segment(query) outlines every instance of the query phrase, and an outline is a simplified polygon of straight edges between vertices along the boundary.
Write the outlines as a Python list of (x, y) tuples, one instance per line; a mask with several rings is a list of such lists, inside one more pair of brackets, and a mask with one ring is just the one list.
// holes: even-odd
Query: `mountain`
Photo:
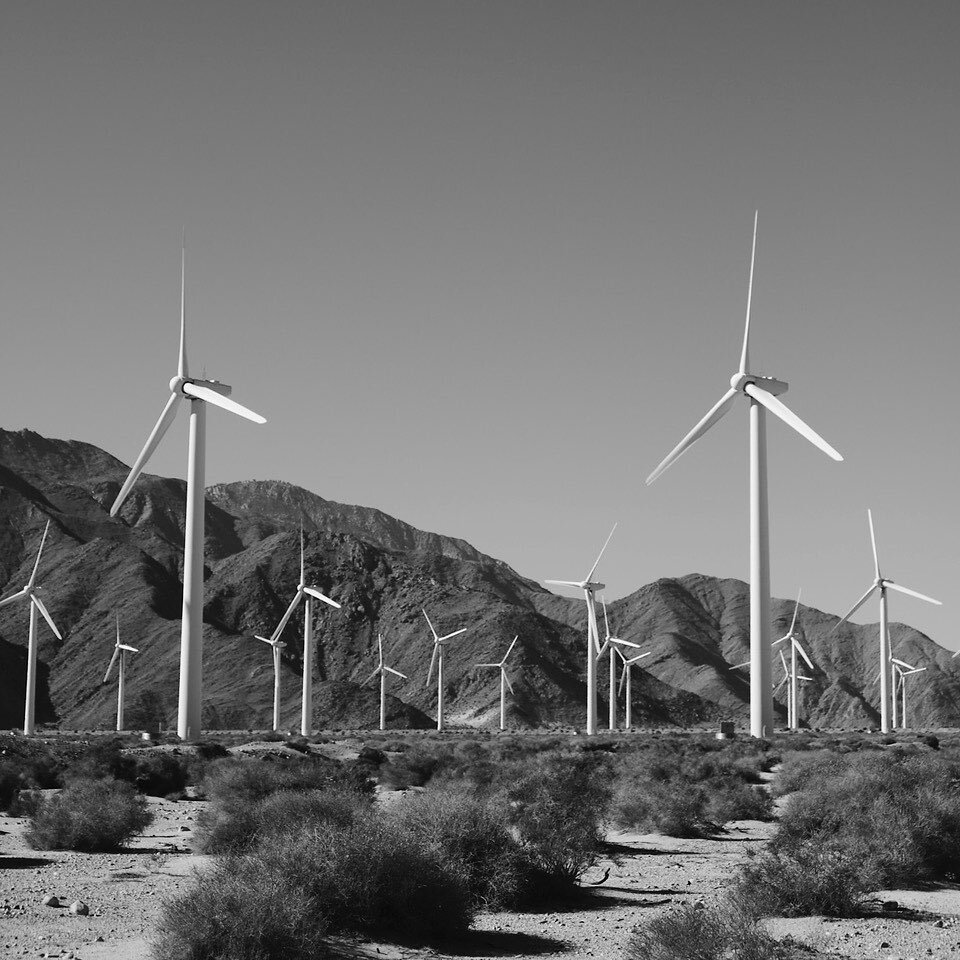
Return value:
[[(440, 632), (469, 627), (452, 645), (444, 667), (450, 723), (493, 726), (499, 713), (497, 679), (473, 664), (500, 658), (515, 633), (521, 637), (511, 661), (515, 694), (510, 705), (512, 725), (582, 725), (586, 618), (584, 600), (557, 596), (461, 539), (419, 530), (374, 508), (343, 505), (280, 481), (246, 481), (209, 487), (205, 518), (204, 724), (213, 728), (263, 728), (272, 705), (272, 665), (268, 650), (252, 634), (270, 631), (282, 615), (299, 578), (299, 524), (305, 526), (307, 579), (342, 604), (342, 611), (317, 610), (315, 726), (373, 727), (377, 714), (376, 685), (360, 686), (375, 665), (376, 633), (385, 632), (390, 664), (412, 679), (392, 684), (389, 711), (394, 726), (427, 726), (434, 713), (435, 685), (423, 686), (432, 649), (421, 608), (426, 608)], [(28, 580), (45, 522), (52, 521), (38, 581), (46, 586), (45, 600), (65, 639), (60, 643), (41, 621), (37, 719), (70, 728), (109, 727), (115, 712), (115, 684), (100, 683), (113, 646), (113, 614), (119, 613), (123, 638), (139, 648), (128, 668), (128, 714), (175, 716), (177, 696), (185, 483), (144, 474), (115, 520), (108, 510), (129, 468), (92, 445), (0, 430), (0, 580), (7, 595)], [(748, 658), (748, 587), (743, 582), (693, 574), (648, 584), (610, 606), (611, 625), (652, 652), (634, 671), (635, 722), (653, 726), (690, 725), (747, 717), (749, 694), (746, 675), (729, 667)], [(860, 727), (877, 724), (877, 626), (846, 625), (829, 637), (837, 617), (801, 605), (797, 628), (817, 668), (803, 691), (802, 713), (813, 726)], [(918, 726), (960, 725), (960, 679), (948, 652), (905, 624), (892, 625), (896, 655), (928, 667), (910, 689), (911, 724)], [(0, 726), (19, 726), (22, 721), (27, 609), (17, 602), (0, 609)], [(287, 624), (282, 672), (284, 725), (298, 724), (302, 626), (301, 613)], [(788, 626), (793, 601), (774, 602), (775, 631)], [(606, 659), (600, 666), (600, 691), (606, 690)], [(607, 714), (601, 695), (601, 727)], [(777, 716), (786, 716), (781, 696)]]

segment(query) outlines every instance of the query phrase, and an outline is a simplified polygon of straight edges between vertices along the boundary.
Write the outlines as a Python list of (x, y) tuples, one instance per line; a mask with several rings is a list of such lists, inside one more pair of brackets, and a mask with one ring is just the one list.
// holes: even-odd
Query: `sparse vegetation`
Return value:
[(59, 793), (42, 800), (30, 818), (26, 839), (35, 850), (72, 850), (86, 852), (113, 852), (133, 836), (145, 829), (152, 819), (143, 799), (138, 796), (131, 785), (114, 780), (76, 780)]

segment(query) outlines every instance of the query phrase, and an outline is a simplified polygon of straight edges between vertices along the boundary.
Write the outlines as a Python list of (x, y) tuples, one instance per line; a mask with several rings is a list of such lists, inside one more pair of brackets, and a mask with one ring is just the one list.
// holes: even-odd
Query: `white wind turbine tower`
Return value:
[(868, 508), (868, 517), (874, 561), (875, 578), (873, 582), (861, 597), (836, 625), (830, 633), (836, 632), (872, 595), (875, 591), (879, 591), (880, 599), (880, 622), (879, 626), (880, 646), (880, 685), (881, 733), (889, 733), (891, 729), (890, 717), (891, 703), (890, 678), (886, 667), (891, 659), (888, 624), (887, 597), (887, 590), (891, 589), (936, 605), (942, 605), (940, 601), (900, 585), (881, 575), (872, 516), (872, 512)]
[(139, 653), (138, 649), (121, 642), (118, 614), (116, 620), (116, 641), (113, 653), (102, 682), (107, 683), (115, 663), (119, 658), (118, 679), (118, 696), (116, 729), (119, 733), (125, 729), (125, 688), (127, 653)]
[(204, 486), (206, 437), (206, 407), (209, 403), (259, 424), (266, 423), (265, 418), (230, 399), (231, 387), (217, 381), (191, 377), (188, 370), (185, 325), (185, 250), (182, 250), (180, 342), (177, 373), (169, 382), (170, 395), (159, 418), (135, 462), (110, 511), (110, 516), (116, 516), (140, 474), (175, 419), (180, 402), (185, 398), (190, 400), (182, 612), (180, 680), (178, 710), (178, 734), (181, 739), (194, 739), (201, 734), (204, 519), (205, 490)]
[(611, 635), (605, 599), (601, 597), (604, 616), (606, 637), (603, 644), (597, 652), (597, 663), (609, 649), (609, 680), (608, 703), (608, 729), (612, 731), (618, 729), (616, 720), (617, 708), (616, 658), (619, 653), (622, 660), (625, 658), (619, 646), (624, 646), (639, 649), (640, 645)]
[(583, 590), (587, 606), (587, 654), (586, 731), (588, 735), (595, 735), (597, 726), (597, 659), (601, 651), (595, 605), (596, 591), (604, 589), (605, 584), (591, 580), (616, 528), (615, 523), (593, 566), (584, 580), (578, 581), (546, 580), (546, 584), (572, 587)]
[(379, 730), (386, 730), (386, 705), (387, 673), (392, 674), (405, 680), (407, 676), (388, 666), (384, 663), (383, 642), (382, 634), (378, 633), (378, 645), (379, 661), (378, 665), (361, 686), (369, 682), (379, 673), (380, 677), (380, 697), (379, 720)]
[(34, 566), (28, 582), (21, 590), (0, 602), (0, 607), (26, 597), (30, 603), (30, 611), (24, 721), (24, 735), (32, 735), (35, 731), (35, 706), (38, 640), (37, 635), (37, 612), (42, 615), (57, 638), (62, 641), (62, 636), (38, 594), (42, 588), (36, 585), (37, 574), (42, 553), (50, 523), (48, 519), (44, 530)]
[(733, 407), (739, 394), (745, 396), (749, 402), (750, 460), (750, 666), (751, 735), (761, 738), (773, 731), (773, 710), (770, 635), (770, 591), (766, 436), (765, 414), (768, 410), (833, 459), (839, 461), (844, 458), (777, 398), (789, 388), (787, 382), (750, 372), (749, 343), (752, 293), (758, 219), (755, 214), (744, 338), (738, 371), (730, 379), (730, 388), (648, 477), (647, 485), (655, 480)]
[(340, 609), (341, 605), (322, 593), (315, 587), (307, 586), (305, 580), (304, 540), (303, 529), (301, 524), (300, 535), (300, 580), (294, 597), (271, 636), (269, 642), (278, 640), (292, 615), (302, 600), (305, 604), (302, 664), (303, 669), (302, 686), (301, 736), (309, 736), (312, 732), (313, 637), (313, 601), (318, 600), (335, 609)]
[(518, 640), (518, 635), (515, 636), (502, 660), (496, 663), (484, 663), (474, 664), (479, 668), (498, 668), (500, 672), (500, 730), (506, 730), (506, 693), (508, 686), (510, 691), (511, 695), (514, 693), (512, 685), (508, 678), (505, 665), (512, 651)]
[(626, 687), (625, 716), (625, 729), (630, 730), (632, 726), (632, 665), (642, 659), (650, 655), (649, 651), (642, 653), (631, 658), (627, 658), (621, 650), (616, 649), (623, 663), (619, 689), (620, 694)]
[(774, 693), (787, 683), (787, 703), (788, 725), (789, 729), (798, 729), (799, 725), (798, 714), (798, 688), (797, 681), (812, 681), (811, 677), (804, 676), (796, 672), (796, 659), (794, 654), (792, 661), (792, 668), (788, 665), (782, 649), (779, 654), (784, 674), (780, 681), (774, 689)]
[(423, 614), (430, 628), (434, 642), (434, 646), (427, 678), (425, 686), (429, 685), (432, 678), (434, 666), (436, 663), (438, 688), (437, 697), (437, 730), (441, 732), (444, 728), (444, 697), (443, 674), (444, 647), (447, 641), (465, 632), (468, 628), (463, 628), (441, 637), (437, 633), (426, 611), (422, 609)]
[(792, 730), (799, 730), (798, 701), (798, 680), (808, 680), (812, 678), (801, 677), (797, 672), (797, 654), (800, 654), (811, 670), (815, 669), (810, 659), (800, 643), (795, 632), (800, 600), (801, 592), (799, 590), (791, 623), (787, 634), (772, 643), (774, 647), (785, 641), (790, 641), (791, 646), (790, 661), (790, 688), (788, 702), (788, 727)]
[(274, 673), (274, 690), (272, 731), (276, 732), (280, 729), (280, 705), (281, 683), (280, 667), (281, 663), (281, 651), (287, 645), (278, 638), (269, 638), (259, 635), (255, 635), (256, 639), (271, 645)]

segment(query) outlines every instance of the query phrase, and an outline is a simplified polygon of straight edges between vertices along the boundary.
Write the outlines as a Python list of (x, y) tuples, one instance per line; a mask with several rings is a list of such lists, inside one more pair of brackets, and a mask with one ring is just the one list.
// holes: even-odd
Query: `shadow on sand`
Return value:
[(35, 857), (5, 856), (0, 856), (0, 870), (9, 869), (19, 869), (38, 868), (48, 865), (53, 861)]

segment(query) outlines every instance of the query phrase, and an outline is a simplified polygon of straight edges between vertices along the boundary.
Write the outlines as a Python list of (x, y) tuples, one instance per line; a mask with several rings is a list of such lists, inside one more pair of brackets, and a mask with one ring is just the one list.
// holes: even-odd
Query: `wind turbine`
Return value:
[(868, 517), (874, 561), (875, 579), (862, 596), (834, 627), (831, 634), (837, 631), (871, 596), (875, 591), (879, 591), (880, 599), (880, 669), (881, 733), (889, 733), (891, 729), (890, 719), (891, 695), (888, 673), (886, 667), (891, 658), (888, 624), (887, 599), (887, 590), (891, 589), (936, 605), (942, 605), (940, 601), (908, 588), (904, 587), (881, 575), (878, 557), (872, 513), (868, 508)]
[(269, 642), (278, 640), (292, 615), (302, 600), (305, 604), (304, 618), (302, 698), (301, 723), (301, 736), (309, 736), (312, 732), (313, 635), (313, 600), (319, 600), (335, 609), (340, 609), (341, 605), (322, 593), (316, 587), (306, 586), (305, 575), (304, 542), (303, 528), (301, 524), (300, 535), (300, 580), (294, 597), (271, 636)]
[(206, 406), (212, 404), (258, 424), (266, 423), (265, 418), (230, 399), (231, 387), (218, 381), (190, 377), (187, 360), (185, 321), (185, 246), (182, 250), (180, 340), (177, 373), (169, 382), (170, 395), (159, 418), (131, 469), (110, 511), (110, 516), (116, 516), (143, 469), (175, 419), (180, 402), (185, 398), (190, 400), (181, 637), (181, 652), (178, 715), (178, 736), (182, 739), (196, 738), (201, 734), (204, 522), (204, 484), (206, 439)]
[(587, 606), (587, 690), (586, 695), (587, 735), (596, 735), (597, 721), (597, 658), (601, 653), (595, 605), (596, 591), (604, 589), (605, 584), (593, 581), (592, 578), (616, 528), (615, 523), (593, 566), (584, 580), (578, 581), (546, 580), (545, 584), (572, 587), (583, 590)]
[(765, 412), (769, 411), (833, 459), (839, 461), (844, 458), (777, 398), (789, 388), (787, 382), (750, 372), (749, 341), (757, 227), (757, 218), (755, 214), (744, 338), (738, 371), (730, 379), (731, 387), (646, 479), (649, 486), (656, 479), (731, 409), (740, 394), (749, 400), (750, 464), (750, 667), (751, 735), (761, 738), (773, 731), (773, 700), (771, 691), (770, 596), (766, 433)]
[(58, 640), (64, 639), (39, 596), (42, 588), (36, 585), (38, 569), (50, 523), (48, 519), (43, 533), (34, 566), (28, 582), (21, 590), (0, 602), (0, 607), (26, 597), (30, 603), (30, 611), (24, 721), (24, 735), (33, 735), (35, 731), (35, 704), (37, 665), (37, 612), (42, 615)]
[(894, 698), (896, 698), (897, 688), (898, 686), (902, 696), (901, 713), (901, 729), (907, 729), (907, 687), (905, 677), (926, 671), (927, 667), (917, 668), (895, 658), (891, 659), (897, 671), (898, 675), (898, 682), (894, 688)]
[(496, 663), (485, 663), (475, 664), (476, 667), (483, 668), (498, 668), (501, 674), (500, 681), (500, 731), (505, 730), (506, 726), (506, 691), (508, 687), (512, 696), (514, 692), (507, 675), (505, 664), (518, 640), (518, 635), (515, 636), (502, 660)]
[(800, 677), (797, 672), (797, 654), (800, 654), (811, 670), (815, 669), (810, 659), (797, 638), (795, 630), (799, 607), (801, 592), (799, 591), (789, 631), (784, 636), (773, 642), (772, 646), (776, 646), (781, 643), (789, 640), (791, 645), (790, 662), (790, 692), (788, 700), (788, 727), (792, 730), (799, 729), (798, 704), (798, 679), (811, 679)]
[(784, 674), (781, 680), (774, 689), (774, 693), (787, 682), (787, 703), (788, 725), (789, 729), (798, 729), (799, 725), (798, 714), (798, 692), (797, 681), (809, 681), (813, 678), (796, 673), (796, 659), (794, 654), (792, 660), (792, 669), (788, 665), (782, 649), (779, 654)]
[(264, 637), (260, 635), (255, 635), (256, 639), (271, 645), (274, 671), (274, 694), (272, 731), (277, 732), (280, 728), (280, 705), (281, 679), (280, 675), (281, 653), (286, 644), (278, 639)]
[(107, 683), (115, 662), (119, 659), (118, 678), (118, 698), (116, 728), (118, 732), (125, 730), (124, 708), (125, 704), (125, 680), (127, 653), (139, 653), (138, 649), (126, 644), (121, 643), (119, 621), (119, 617), (117, 613), (116, 618), (116, 641), (114, 651), (104, 676), (103, 683)]
[(430, 628), (434, 641), (434, 646), (425, 687), (430, 684), (435, 663), (437, 667), (437, 680), (438, 684), (437, 701), (437, 730), (441, 732), (444, 728), (444, 701), (443, 668), (444, 644), (454, 637), (466, 632), (467, 628), (463, 628), (441, 637), (437, 633), (424, 608), (421, 609)]
[(386, 703), (387, 673), (392, 674), (406, 680), (407, 676), (388, 666), (384, 663), (383, 642), (382, 634), (378, 633), (378, 644), (379, 664), (361, 686), (366, 684), (380, 673), (380, 707), (379, 730), (386, 730)]
[(624, 653), (618, 648), (617, 651), (623, 662), (623, 667), (620, 680), (619, 693), (623, 693), (624, 685), (626, 689), (625, 722), (625, 729), (630, 730), (632, 726), (632, 665), (638, 661), (650, 655), (649, 651), (643, 653), (628, 659)]
[(618, 653), (623, 660), (623, 655), (619, 648), (620, 645), (639, 649), (640, 645), (611, 635), (610, 630), (605, 599), (601, 597), (604, 616), (606, 637), (603, 644), (597, 654), (598, 664), (605, 651), (609, 650), (609, 692), (608, 715), (608, 729), (612, 731), (617, 729), (616, 717), (617, 707), (616, 658)]

